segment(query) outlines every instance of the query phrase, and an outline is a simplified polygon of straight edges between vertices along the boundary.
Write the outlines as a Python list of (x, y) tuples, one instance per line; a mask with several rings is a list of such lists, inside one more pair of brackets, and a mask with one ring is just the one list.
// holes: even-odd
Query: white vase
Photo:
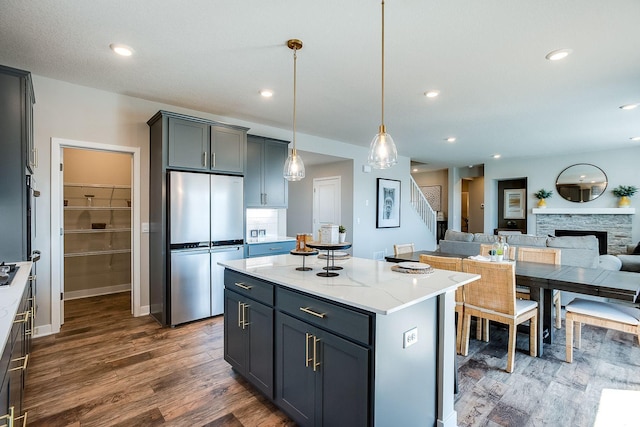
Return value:
[(339, 243), (344, 243), (346, 240), (346, 233), (339, 233)]

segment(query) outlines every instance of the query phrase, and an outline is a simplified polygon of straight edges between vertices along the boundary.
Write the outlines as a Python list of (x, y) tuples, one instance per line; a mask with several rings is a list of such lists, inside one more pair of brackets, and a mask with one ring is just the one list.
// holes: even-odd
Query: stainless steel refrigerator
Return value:
[(217, 265), (220, 260), (239, 259), (243, 257), (244, 220), (243, 201), (243, 178), (238, 176), (214, 175), (209, 174), (171, 171), (168, 176), (169, 186), (169, 218), (170, 268), (168, 298), (169, 314), (169, 325), (175, 325), (216, 315), (223, 313), (223, 268)]

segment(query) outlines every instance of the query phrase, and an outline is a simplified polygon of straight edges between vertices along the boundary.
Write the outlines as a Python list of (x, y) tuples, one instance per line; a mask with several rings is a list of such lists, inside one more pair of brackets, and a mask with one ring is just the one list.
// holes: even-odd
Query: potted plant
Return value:
[(546, 208), (546, 199), (551, 197), (553, 193), (552, 191), (548, 191), (543, 188), (538, 191), (533, 195), (539, 200), (537, 206), (539, 208)]
[(344, 243), (346, 240), (346, 229), (344, 226), (340, 225), (338, 229), (339, 233), (339, 243)]
[(629, 207), (631, 203), (629, 197), (633, 196), (638, 190), (636, 186), (628, 186), (620, 185), (611, 191), (615, 196), (619, 198), (618, 207)]

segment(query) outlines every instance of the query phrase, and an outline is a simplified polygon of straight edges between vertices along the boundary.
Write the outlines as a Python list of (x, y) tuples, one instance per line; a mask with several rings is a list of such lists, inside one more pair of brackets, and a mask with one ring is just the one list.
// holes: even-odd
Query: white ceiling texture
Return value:
[[(50, 78), (234, 118), (290, 129), (292, 124), (293, 56), (285, 44), (289, 38), (300, 38), (305, 46), (298, 54), (297, 131), (368, 147), (381, 122), (381, 6), (379, 0), (134, 0), (3, 0), (0, 4), (0, 63)], [(386, 0), (385, 126), (396, 142), (399, 154), (435, 167), (483, 164), (498, 152), (504, 159), (638, 146), (630, 137), (640, 136), (640, 109), (622, 110), (619, 106), (640, 102), (640, 0)], [(116, 57), (109, 48), (109, 43), (124, 43), (136, 49), (133, 57)], [(572, 48), (572, 54), (562, 61), (546, 61), (545, 54), (560, 48)], [(275, 92), (271, 99), (261, 98), (257, 92), (267, 87)], [(429, 100), (423, 93), (434, 88), (441, 96)]]

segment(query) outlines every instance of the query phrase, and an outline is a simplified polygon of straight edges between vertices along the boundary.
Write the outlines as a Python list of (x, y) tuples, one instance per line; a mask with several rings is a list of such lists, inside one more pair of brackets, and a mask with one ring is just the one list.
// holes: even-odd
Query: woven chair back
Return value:
[(515, 283), (515, 267), (514, 263), (500, 263), (463, 259), (463, 271), (481, 276), (480, 280), (475, 281), (465, 285), (464, 290), (465, 305), (469, 305), (507, 315), (511, 316), (515, 315), (516, 296)]
[[(489, 250), (493, 249), (493, 244), (481, 244), (480, 249), (480, 255), (483, 256), (488, 257), (489, 255)], [(517, 258), (515, 257), (516, 251), (516, 246), (509, 246), (508, 249), (508, 259), (510, 260), (514, 260)]]
[[(422, 254), (420, 257), (420, 262), (428, 264), (432, 267), (438, 269), (456, 271), (462, 272), (462, 259), (454, 257), (446, 257)], [(456, 289), (455, 298), (456, 302), (464, 302), (463, 286), (461, 286)]]
[(405, 253), (409, 253), (414, 252), (414, 246), (413, 242), (408, 244), (394, 244), (394, 255), (397, 255)]
[(517, 260), (521, 261), (560, 265), (561, 261), (561, 250), (556, 248), (548, 248), (526, 247), (520, 247), (517, 252)]

